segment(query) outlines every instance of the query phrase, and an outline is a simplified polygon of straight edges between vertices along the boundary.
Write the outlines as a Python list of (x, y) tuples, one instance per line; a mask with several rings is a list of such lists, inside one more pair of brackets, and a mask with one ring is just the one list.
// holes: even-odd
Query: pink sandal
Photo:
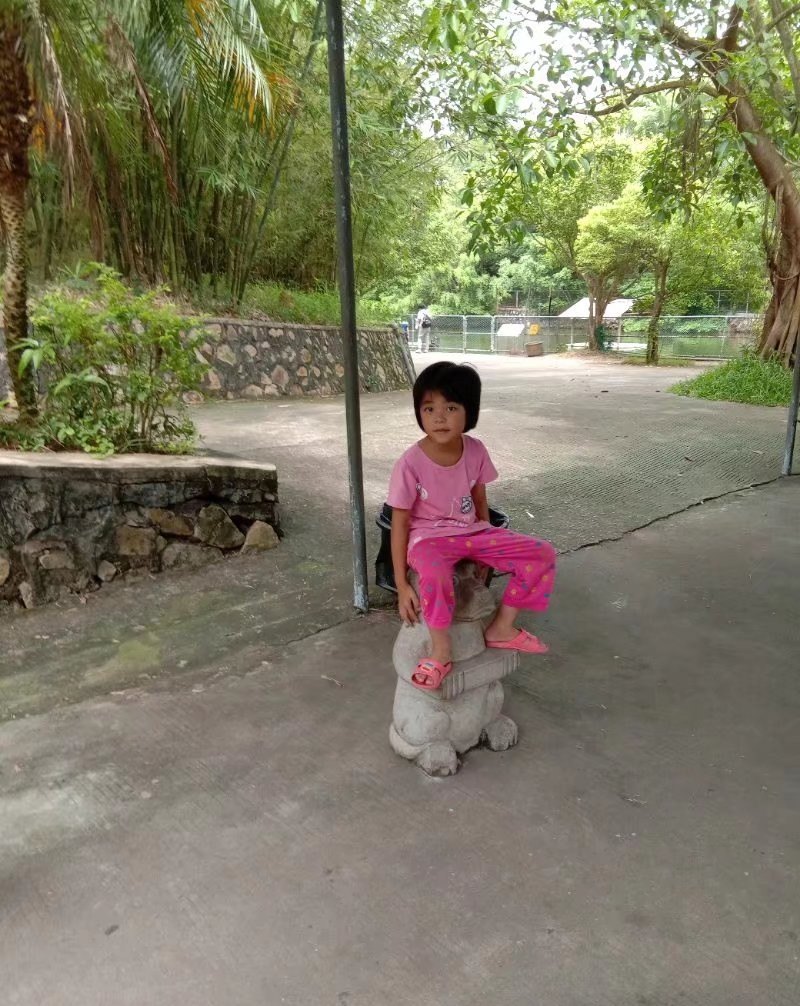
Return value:
[(412, 683), (421, 690), (432, 691), (439, 689), (443, 680), (452, 670), (452, 661), (444, 664), (430, 658), (425, 658), (419, 661), (412, 676)]
[(537, 654), (543, 654), (549, 652), (549, 647), (535, 636), (523, 629), (520, 629), (517, 635), (510, 640), (504, 641), (492, 641), (486, 640), (485, 644), (487, 648), (505, 649), (517, 651), (522, 653)]

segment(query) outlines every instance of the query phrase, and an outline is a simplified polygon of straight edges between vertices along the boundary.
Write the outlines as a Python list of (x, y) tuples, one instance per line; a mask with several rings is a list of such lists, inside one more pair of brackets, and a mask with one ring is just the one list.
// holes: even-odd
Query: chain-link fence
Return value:
[[(435, 315), (429, 330), (429, 349), (445, 352), (525, 354), (527, 343), (540, 343), (544, 353), (561, 352), (571, 343), (585, 336), (585, 326), (579, 321), (550, 316), (518, 316), (464, 315)], [(413, 349), (428, 348), (428, 335), (415, 329), (413, 316), (409, 321), (409, 339)]]
[[(409, 340), (412, 348), (465, 353), (496, 353), (542, 355), (587, 347), (587, 319), (531, 315), (437, 315), (432, 318), (429, 341), (416, 330), (413, 315), (409, 322)], [(756, 315), (718, 315), (714, 316), (661, 316), (660, 327), (660, 356), (690, 359), (726, 359), (736, 357), (745, 349), (757, 343), (762, 319)], [(607, 349), (641, 356), (646, 352), (649, 316), (628, 315), (621, 319), (604, 323)]]
[(464, 341), (465, 316), (455, 315), (439, 315), (433, 317), (430, 334), (431, 342), (431, 348), (445, 352), (449, 351), (466, 352)]
[[(492, 352), (495, 318), (488, 315), (437, 315), (432, 317), (432, 324), (429, 330), (430, 349), (446, 352), (461, 352), (465, 353)], [(411, 343), (417, 348), (422, 348), (426, 345), (428, 334), (414, 330), (414, 317), (410, 321)]]
[(579, 320), (554, 316), (525, 315), (527, 316), (502, 317), (496, 318), (495, 351), (500, 353), (523, 354), (530, 353), (540, 355), (562, 352), (581, 339), (585, 339), (586, 323)]
[[(660, 319), (659, 330), (660, 355), (664, 357), (706, 359), (727, 359), (738, 357), (744, 349), (756, 346), (759, 337), (762, 319), (756, 315), (719, 315), (715, 316), (665, 316)], [(609, 345), (612, 349), (633, 354), (644, 353), (647, 345), (647, 332), (650, 321), (649, 316), (633, 316), (629, 315), (620, 320), (609, 332)]]

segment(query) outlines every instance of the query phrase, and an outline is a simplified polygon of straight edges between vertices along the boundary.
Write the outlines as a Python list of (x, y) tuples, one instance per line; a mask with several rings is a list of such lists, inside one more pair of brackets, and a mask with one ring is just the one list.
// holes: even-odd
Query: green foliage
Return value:
[[(670, 318), (669, 331), (664, 334), (673, 337), (685, 337), (688, 341), (704, 337), (719, 336), (725, 334), (727, 327), (726, 321), (718, 316), (688, 315), (690, 316)], [(631, 341), (639, 341), (646, 334), (648, 323), (648, 318), (626, 318), (624, 322), (625, 337), (630, 337)]]
[(667, 310), (677, 314), (718, 311), (717, 291), (728, 291), (734, 308), (756, 312), (762, 308), (768, 295), (760, 223), (754, 205), (733, 204), (718, 191), (709, 192), (688, 220), (675, 216), (668, 225), (671, 259), (668, 287)]
[[(684, 156), (672, 172), (663, 166), (659, 173), (675, 190), (699, 180), (709, 168), (714, 172), (734, 148), (741, 152), (753, 136), (733, 132), (725, 105), (739, 87), (755, 104), (765, 128), (795, 161), (800, 153), (800, 139), (797, 135), (797, 70), (790, 17), (774, 17), (775, 6), (762, 0), (730, 9), (731, 26), (721, 10), (695, 0), (682, 0), (667, 6), (655, 0), (631, 0), (610, 4), (595, 0), (541, 0), (534, 6), (510, 1), (499, 8), (474, 0), (460, 0), (435, 19), (430, 13), (429, 49), (439, 58), (440, 81), (432, 87), (437, 94), (448, 88), (457, 96), (452, 121), (496, 142), (499, 180), (516, 175), (533, 184), (559, 169), (572, 174), (585, 121), (593, 118), (602, 123), (663, 91), (669, 105), (654, 135), (673, 133)], [(502, 94), (508, 98), (505, 116), (500, 113), (497, 98)], [(526, 28), (536, 44), (523, 44)], [(528, 96), (523, 107), (517, 102), (522, 91)], [(490, 94), (494, 100), (488, 109), (485, 100)]]
[(693, 379), (677, 383), (669, 389), (672, 393), (695, 398), (769, 406), (785, 406), (789, 404), (792, 386), (792, 375), (777, 358), (763, 359), (750, 350), (739, 359), (730, 361)]
[(527, 234), (533, 235), (541, 249), (547, 252), (552, 265), (556, 269), (575, 269), (575, 247), (580, 219), (594, 206), (615, 200), (635, 175), (634, 154), (630, 143), (615, 137), (602, 136), (583, 143), (580, 159), (568, 165), (559, 165), (543, 175), (529, 178), (525, 172), (509, 172), (501, 151), (490, 150), (474, 157), (467, 187), (473, 196), (467, 218), (473, 247), (483, 251), (493, 242), (513, 240), (520, 241)]
[[(338, 325), (341, 317), (339, 294), (335, 289), (323, 290), (306, 290), (286, 287), (276, 283), (254, 282), (247, 287), (242, 308), (243, 315), (257, 318), (261, 316), (278, 321), (320, 325)], [(370, 297), (359, 297), (357, 301), (357, 321), (359, 326), (370, 325), (385, 326), (410, 311), (409, 307), (390, 298)]]
[(37, 425), (30, 429), (7, 427), (3, 429), (3, 440), (24, 448), (79, 450), (102, 455), (135, 451), (182, 452), (192, 449), (197, 434), (181, 400), (181, 392), (198, 387), (205, 369), (194, 354), (203, 337), (189, 334), (193, 323), (164, 301), (161, 289), (139, 294), (132, 292), (111, 269), (97, 264), (66, 285), (45, 293), (32, 313), (33, 333), (25, 342), (20, 367), (34, 369), (47, 389)]
[(494, 313), (501, 289), (495, 277), (479, 271), (478, 262), (475, 256), (462, 252), (453, 264), (445, 263), (437, 269), (429, 270), (416, 287), (423, 292), (419, 303), (427, 303), (435, 314), (489, 314)]
[[(399, 283), (406, 286), (433, 261), (446, 233), (437, 211), (443, 196), (444, 153), (440, 145), (422, 139), (413, 132), (372, 125), (360, 125), (352, 137), (353, 234), (357, 289), (362, 293), (379, 294)], [(255, 260), (252, 281), (277, 282), (292, 288), (320, 289), (334, 286), (336, 274), (335, 237), (332, 185), (328, 163), (329, 131), (322, 108), (314, 119), (299, 124), (262, 245)], [(448, 236), (444, 255), (459, 253)]]
[(612, 202), (593, 207), (579, 222), (574, 252), (576, 270), (585, 281), (590, 295), (592, 316), (589, 321), (590, 345), (605, 349), (610, 337), (602, 324), (606, 308), (610, 301), (620, 293), (624, 285), (642, 273), (651, 263), (654, 267), (659, 259), (660, 235), (649, 226), (646, 214), (640, 204), (635, 188), (629, 187), (621, 196)]
[[(215, 300), (223, 290), (237, 309), (250, 279), (313, 290), (333, 287), (336, 267), (330, 150), (331, 146), (322, 0), (272, 4), (259, 0), (131, 0), (123, 4), (84, 0), (20, 0), (28, 28), (26, 54), (36, 94), (43, 96), (32, 153), (31, 212), (32, 260), (46, 282), (53, 268), (87, 257), (104, 257), (125, 276), (150, 283), (168, 282), (173, 290), (200, 294), (209, 278)], [(421, 236), (442, 195), (443, 144), (423, 137), (417, 125), (430, 111), (421, 107), (416, 80), (425, 69), (418, 58), (419, 17), (396, 0), (376, 4), (358, 4), (348, 24), (348, 89), (355, 252), (359, 289), (380, 295), (384, 287), (426, 266)]]
[(637, 191), (630, 189), (614, 202), (594, 206), (578, 223), (578, 233), (575, 244), (576, 267), (583, 276), (602, 278), (613, 294), (626, 282), (647, 266), (649, 260), (656, 257), (659, 235), (651, 226), (637, 199)]
[[(637, 89), (683, 73), (683, 58), (656, 30), (666, 14), (656, 3), (544, 0), (537, 6), (536, 46), (518, 44), (532, 18), (530, 5), (462, 0), (420, 8), (393, 0), (355, 4), (348, 12), (348, 94), (359, 321), (382, 324), (411, 314), (421, 302), (447, 313), (491, 313), (517, 289), (530, 310), (559, 312), (584, 293), (575, 258), (579, 222), (594, 207), (611, 204), (639, 177), (651, 224), (682, 229), (685, 209), (716, 218), (712, 227), (701, 222), (672, 249), (666, 311), (714, 310), (710, 288), (725, 289), (755, 309), (765, 296), (757, 220), (741, 209), (760, 186), (721, 99), (704, 93), (691, 73), (680, 90), (639, 96), (647, 114), (604, 115), (623, 96), (635, 102)], [(258, 0), (132, 0), (124, 4), (85, 0), (25, 0), (27, 59), (40, 104), (32, 153), (30, 230), (37, 276), (89, 255), (107, 258), (126, 278), (169, 285), (222, 313), (229, 308), (288, 321), (328, 324), (338, 321), (327, 74), (318, 0), (271, 4)], [(800, 136), (783, 126), (771, 92), (790, 88), (783, 56), (776, 45), (751, 44), (769, 63), (743, 52), (732, 57), (743, 80), (761, 94), (767, 77), (773, 80), (759, 108), (793, 151)], [(707, 17), (702, 4), (681, 2), (672, 12), (679, 23), (700, 24)], [(646, 310), (653, 304), (653, 275), (646, 271), (634, 291)], [(717, 174), (726, 198), (709, 198), (709, 178)]]
[(606, 325), (600, 324), (595, 327), (594, 334), (597, 349), (603, 352), (607, 351), (613, 340), (613, 334)]
[[(654, 100), (661, 105), (647, 126), (652, 142), (642, 179), (648, 207), (662, 223), (700, 209), (715, 182), (735, 209), (761, 196), (767, 207), (761, 264), (772, 272), (775, 322), (764, 341), (788, 360), (797, 332), (785, 319), (792, 317), (791, 295), (784, 279), (800, 245), (800, 201), (795, 173), (786, 167), (800, 162), (800, 62), (793, 5), (775, 0), (720, 6), (687, 0), (665, 5), (654, 0), (626, 0), (611, 4), (594, 0), (554, 0), (486, 5), (477, 0), (461, 0), (447, 6), (447, 16), (427, 17), (428, 44), (438, 63), (437, 98), (449, 88), (452, 124), (482, 141), (490, 156), (480, 165), (462, 198), (469, 208), (473, 239), (479, 241), (494, 228), (519, 228), (519, 189), (535, 194), (552, 179), (574, 179), (582, 172), (587, 129), (607, 130), (612, 123), (632, 133), (637, 112)], [(658, 285), (660, 299), (664, 289), (663, 270)], [(502, 113), (500, 95), (508, 98)]]
[(339, 295), (335, 290), (309, 291), (284, 287), (278, 284), (265, 282), (254, 282), (247, 287), (242, 308), (243, 313), (247, 316), (257, 317), (261, 316), (279, 321), (321, 325), (338, 324), (340, 317)]
[[(123, 272), (152, 282), (167, 278), (175, 288), (197, 281), (208, 259), (217, 267), (239, 267), (250, 231), (241, 211), (255, 175), (268, 186), (267, 169), (275, 169), (280, 147), (270, 125), (293, 104), (289, 76), (275, 74), (276, 46), (292, 31), (289, 18), (279, 19), (263, 0), (210, 0), (189, 4), (182, 0), (127, 0), (124, 4), (97, 0), (23, 0), (21, 12), (27, 67), (38, 102), (33, 146), (32, 199), (35, 256), (48, 279), (51, 264), (84, 254), (90, 241), (94, 256), (105, 255)], [(297, 32), (297, 45), (281, 51), (283, 66), (294, 72), (309, 46), (308, 31)], [(250, 143), (238, 143), (246, 129)]]
[(468, 234), (454, 197), (461, 174), (451, 165), (444, 168), (443, 177), (448, 186), (440, 194), (438, 205), (427, 214), (420, 214), (402, 220), (402, 239), (411, 256), (406, 268), (375, 283), (366, 291), (361, 303), (367, 305), (374, 301), (383, 307), (392, 307), (391, 318), (399, 318), (415, 312), (421, 303), (431, 307), (435, 313), (482, 313), (494, 310), (497, 296), (494, 278), (476, 257), (467, 253)]
[(569, 268), (559, 268), (554, 265), (552, 257), (544, 250), (538, 237), (528, 234), (518, 246), (507, 249), (505, 257), (501, 258), (497, 271), (499, 296), (510, 301), (515, 293), (519, 291), (519, 302), (527, 308), (530, 313), (540, 315), (559, 314), (585, 294), (585, 286)]

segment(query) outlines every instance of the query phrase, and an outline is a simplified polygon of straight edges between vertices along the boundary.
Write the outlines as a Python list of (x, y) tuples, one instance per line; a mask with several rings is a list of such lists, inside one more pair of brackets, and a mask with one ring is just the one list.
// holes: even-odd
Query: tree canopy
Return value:
[[(473, 210), (473, 235), (481, 234), (484, 216), (496, 220), (508, 192), (520, 184), (530, 189), (556, 172), (572, 175), (580, 161), (587, 125), (625, 113), (653, 95), (670, 95), (674, 111), (647, 179), (648, 198), (663, 214), (698, 203), (710, 175), (726, 175), (726, 189), (738, 199), (757, 184), (770, 200), (771, 238), (765, 255), (774, 291), (764, 322), (763, 348), (788, 360), (795, 347), (800, 319), (800, 195), (795, 174), (800, 154), (798, 119), (800, 104), (800, 64), (795, 31), (800, 9), (781, 0), (755, 0), (747, 5), (702, 4), (693, 0), (603, 3), (598, 0), (510, 0), (497, 9), (473, 0), (457, 0), (428, 9), (429, 40), (442, 81), (447, 81), (452, 96), (446, 102), (454, 127), (468, 130), (496, 149), (496, 161), (484, 178), (484, 197)], [(531, 37), (528, 46), (519, 42), (525, 32)]]
[[(630, 295), (657, 320), (661, 311), (710, 310), (724, 296), (741, 307), (760, 308), (765, 272), (773, 279), (762, 347), (790, 359), (800, 313), (800, 205), (795, 178), (798, 160), (797, 8), (768, 0), (723, 9), (721, 5), (534, 0), (446, 0), (415, 8), (395, 0), (355, 0), (346, 7), (355, 248), (358, 293), (389, 321), (425, 302), (442, 311), (490, 313), (520, 295), (528, 309), (556, 312), (589, 290), (596, 312), (613, 289)], [(6, 228), (6, 333), (23, 332), (28, 246), (37, 283), (89, 258), (107, 262), (134, 283), (162, 283), (202, 304), (246, 311), (248, 294), (261, 281), (320, 292), (333, 286), (336, 273), (323, 10), (318, 0), (11, 0), (0, 15), (0, 151), (10, 169), (0, 170), (0, 209)]]

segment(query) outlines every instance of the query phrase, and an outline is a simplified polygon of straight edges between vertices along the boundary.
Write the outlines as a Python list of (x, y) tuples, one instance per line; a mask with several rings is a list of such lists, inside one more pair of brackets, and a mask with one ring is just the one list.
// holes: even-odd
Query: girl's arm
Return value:
[(489, 509), (486, 488), (486, 484), (476, 484), (473, 488), (471, 493), (475, 507), (477, 519), (480, 521), (489, 521)]
[(408, 581), (408, 569), (407, 556), (409, 536), (410, 516), (410, 510), (394, 508), (392, 513), (391, 534), (391, 550), (394, 576), (398, 594), (398, 607), (401, 618), (406, 622), (412, 624), (416, 624), (419, 607), (418, 597)]
[[(489, 521), (489, 509), (486, 488), (486, 484), (476, 484), (473, 488), (471, 493), (475, 507), (477, 519), (480, 521)], [(489, 570), (488, 566), (479, 565), (480, 576), (485, 583), (488, 576)]]

